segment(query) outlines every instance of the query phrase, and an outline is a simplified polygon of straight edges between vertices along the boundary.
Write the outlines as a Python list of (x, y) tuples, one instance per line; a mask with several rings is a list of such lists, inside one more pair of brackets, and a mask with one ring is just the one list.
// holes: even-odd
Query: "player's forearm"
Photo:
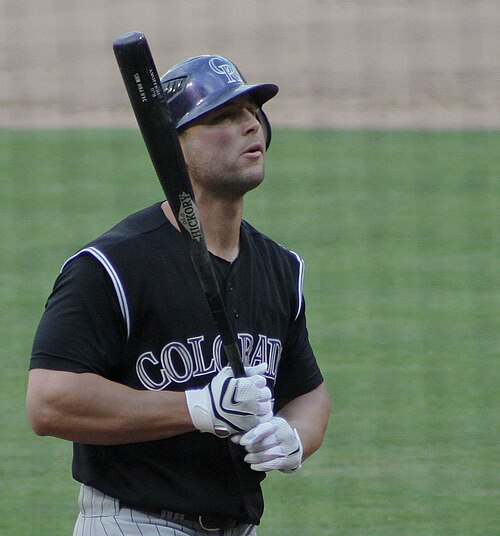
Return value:
[(279, 416), (285, 419), (292, 427), (297, 429), (304, 449), (303, 456), (303, 461), (314, 453), (321, 445), (323, 441), (327, 427), (330, 413), (330, 402), (328, 393), (326, 387), (323, 383), (314, 390), (291, 401), (284, 406), (277, 414)]
[(27, 405), (28, 414), (34, 431), (40, 435), (49, 435), (76, 442), (94, 444), (121, 444), (162, 439), (194, 430), (185, 399), (184, 393), (139, 391), (105, 379), (95, 374), (78, 374), (66, 372), (35, 369), (30, 372), (28, 388)]

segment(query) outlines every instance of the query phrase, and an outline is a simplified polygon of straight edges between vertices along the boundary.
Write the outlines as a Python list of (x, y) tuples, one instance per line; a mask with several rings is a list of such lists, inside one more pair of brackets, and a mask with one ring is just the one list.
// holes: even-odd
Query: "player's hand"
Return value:
[(296, 429), (292, 428), (286, 420), (280, 417), (273, 417), (272, 419), (259, 425), (241, 436), (237, 435), (232, 437), (233, 442), (238, 443), (246, 449), (247, 453), (244, 459), (256, 471), (266, 471), (278, 470), (285, 473), (292, 473), (301, 467), (303, 448), (300, 438)]
[(271, 392), (263, 375), (267, 368), (267, 364), (263, 363), (254, 367), (244, 367), (248, 377), (240, 378), (234, 378), (232, 371), (229, 367), (222, 369), (212, 380), (208, 385), (201, 389), (187, 390), (185, 393), (188, 407), (194, 426), (202, 432), (209, 432), (221, 437), (226, 437), (232, 434), (245, 432), (272, 418), (272, 411)]

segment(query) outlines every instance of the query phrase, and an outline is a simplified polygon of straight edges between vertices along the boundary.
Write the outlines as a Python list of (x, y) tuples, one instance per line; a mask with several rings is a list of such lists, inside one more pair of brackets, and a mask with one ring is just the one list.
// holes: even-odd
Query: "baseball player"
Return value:
[(34, 340), (27, 396), (28, 413), (34, 432), (74, 442), (73, 476), (81, 484), (75, 536), (152, 535), (254, 535), (263, 513), (262, 481), (268, 471), (294, 472), (322, 443), (329, 415), (329, 396), (308, 338), (303, 291), (303, 259), (263, 235), (242, 218), (244, 195), (263, 181), (265, 155), (271, 139), (271, 127), (261, 106), (279, 92), (276, 84), (247, 84), (234, 64), (223, 56), (195, 56), (176, 65), (163, 76), (162, 83), (178, 133), (192, 183), (205, 235), (225, 304), (234, 324), (248, 376), (235, 379), (227, 363), (216, 326), (174, 218), (166, 202), (160, 202), (130, 216), (77, 252), (64, 264), (49, 297)]

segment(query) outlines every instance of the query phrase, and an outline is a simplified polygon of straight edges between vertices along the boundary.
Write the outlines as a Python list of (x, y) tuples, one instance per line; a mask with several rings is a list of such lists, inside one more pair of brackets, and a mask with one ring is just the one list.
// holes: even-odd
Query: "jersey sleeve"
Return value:
[(296, 269), (297, 269), (295, 290), (293, 299), (296, 311), (291, 319), (287, 337), (284, 343), (275, 386), (275, 396), (277, 403), (295, 398), (313, 390), (323, 382), (323, 378), (310, 342), (306, 318), (306, 306), (303, 291), (304, 264), (301, 258), (294, 253), (297, 262)]
[(56, 280), (53, 290), (47, 301), (46, 306), (35, 335), (29, 369), (41, 368), (81, 373), (90, 372), (105, 376), (116, 366), (126, 338), (126, 330), (115, 289), (105, 269), (95, 258), (87, 254), (81, 254), (66, 264)]

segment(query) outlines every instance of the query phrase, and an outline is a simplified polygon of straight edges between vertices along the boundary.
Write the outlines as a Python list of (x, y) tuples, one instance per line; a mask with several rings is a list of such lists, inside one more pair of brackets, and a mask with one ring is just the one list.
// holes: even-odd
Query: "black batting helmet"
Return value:
[(169, 109), (177, 129), (181, 130), (203, 115), (225, 104), (235, 98), (245, 94), (251, 94), (258, 106), (257, 118), (261, 124), (266, 136), (266, 149), (269, 145), (271, 140), (271, 128), (268, 120), (261, 108), (264, 103), (276, 95), (278, 91), (278, 86), (274, 84), (247, 84), (244, 78), (237, 68), (231, 61), (224, 57), (216, 55), (202, 55), (189, 58), (177, 64), (164, 74), (161, 79), (162, 87), (167, 99)]

